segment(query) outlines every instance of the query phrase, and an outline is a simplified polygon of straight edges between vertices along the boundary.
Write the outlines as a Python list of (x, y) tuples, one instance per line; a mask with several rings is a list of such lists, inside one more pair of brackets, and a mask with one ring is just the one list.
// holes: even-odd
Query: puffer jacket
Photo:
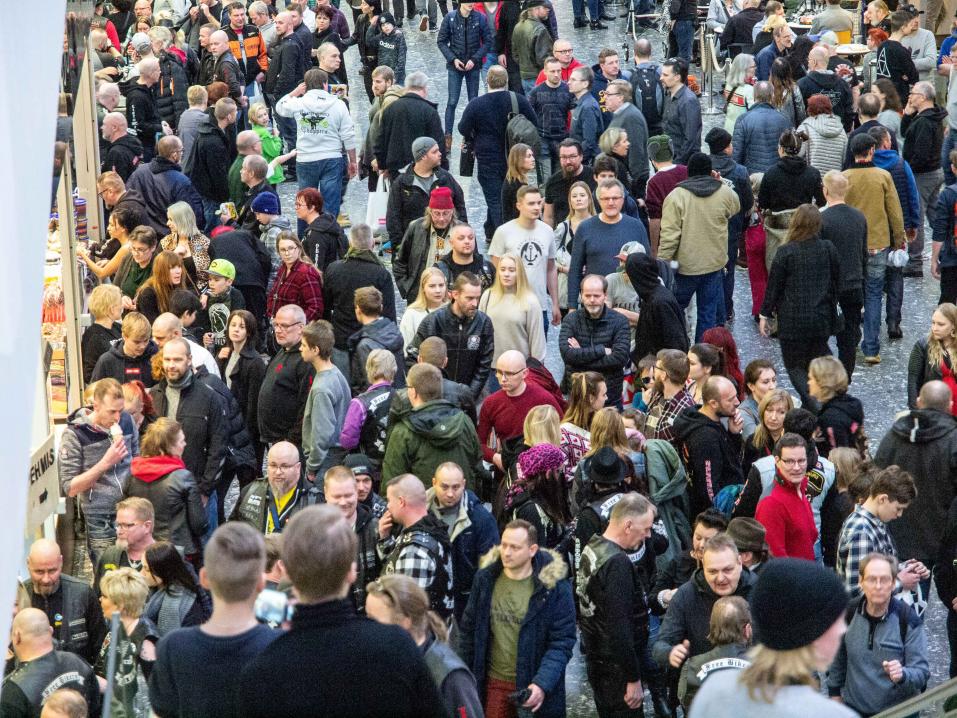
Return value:
[(182, 114), (188, 108), (187, 91), (189, 85), (186, 73), (185, 62), (173, 53), (162, 51), (158, 57), (161, 71), (160, 81), (154, 89), (157, 110), (161, 118), (175, 129)]
[(492, 49), (492, 36), (487, 19), (483, 13), (474, 11), (463, 17), (459, 10), (448, 14), (443, 18), (438, 32), (437, 41), (438, 48), (445, 58), (449, 68), (453, 68), (453, 63), (456, 59), (466, 63), (470, 60), (474, 62), (476, 66), (480, 66), (485, 56)]
[(373, 321), (364, 325), (348, 339), (351, 368), (351, 381), (354, 394), (360, 393), (370, 386), (366, 373), (366, 362), (371, 352), (376, 349), (385, 349), (391, 352), (396, 360), (397, 370), (394, 380), (394, 386), (398, 388), (404, 387), (406, 371), (403, 352), (404, 341), (395, 322), (385, 317), (380, 317)]
[(763, 173), (777, 161), (779, 138), (784, 131), (790, 128), (790, 124), (786, 118), (769, 104), (762, 102), (754, 105), (739, 118), (735, 125), (732, 144), (734, 161), (745, 166), (749, 173)]
[(932, 409), (915, 409), (900, 416), (881, 441), (874, 458), (875, 463), (882, 468), (891, 465), (901, 466), (913, 476), (917, 489), (917, 495), (901, 517), (889, 523), (888, 528), (896, 543), (899, 555), (911, 557), (923, 562), (934, 562), (949, 525), (947, 521), (948, 510), (957, 495), (957, 422), (951, 414)]
[[(562, 718), (566, 715), (565, 670), (571, 658), (576, 639), (575, 608), (571, 585), (567, 577), (568, 569), (564, 559), (553, 550), (540, 550), (533, 558), (533, 592), (519, 630), (516, 671), (516, 686), (526, 686), (533, 682), (543, 690), (546, 697), (535, 715), (541, 718)], [(503, 571), (499, 550), (496, 546), (483, 558), (480, 571), (476, 574), (469, 603), (462, 618), (459, 654), (475, 676), (480, 696), (486, 694), (489, 659), (492, 643), (491, 628), (492, 594), (496, 581)]]
[(125, 495), (148, 499), (153, 507), (155, 516), (153, 534), (157, 541), (168, 541), (185, 554), (195, 553), (200, 547), (200, 541), (207, 528), (207, 515), (201, 499), (201, 495), (191, 472), (186, 469), (181, 458), (169, 456), (134, 457), (131, 467), (131, 480)]
[(419, 345), (428, 337), (437, 336), (445, 340), (448, 351), (448, 360), (444, 372), (447, 378), (469, 386), (474, 398), (478, 398), (484, 388), (491, 370), (491, 364), (494, 351), (494, 334), (491, 319), (479, 310), (471, 320), (454, 314), (449, 304), (424, 317), (407, 352), (411, 364), (417, 360)]
[(807, 133), (809, 139), (804, 146), (806, 159), (809, 165), (817, 169), (822, 176), (831, 170), (841, 171), (843, 163), (843, 159), (847, 143), (847, 137), (840, 119), (835, 114), (823, 114), (812, 117), (808, 117), (797, 130)]

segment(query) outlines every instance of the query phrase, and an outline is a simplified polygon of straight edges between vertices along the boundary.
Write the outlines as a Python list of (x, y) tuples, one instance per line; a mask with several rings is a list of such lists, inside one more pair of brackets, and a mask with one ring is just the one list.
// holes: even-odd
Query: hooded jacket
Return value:
[[(630, 327), (626, 318), (621, 314), (607, 307), (602, 307), (599, 316), (593, 317), (584, 308), (566, 315), (560, 327), (559, 344), (560, 353), (565, 364), (566, 375), (582, 371), (598, 371), (603, 375), (607, 390), (607, 405), (612, 406), (619, 405), (621, 401), (624, 366), (628, 364), (630, 356)], [(567, 343), (570, 338), (575, 338), (580, 346), (572, 347)]]
[[(459, 623), (468, 603), (474, 578), (478, 570), (481, 557), (494, 548), (499, 539), (499, 532), (494, 518), (472, 491), (466, 490), (462, 495), (453, 524), (449, 529), (449, 537), (452, 547), (453, 571), (453, 589), (455, 604), (454, 614)], [(431, 512), (442, 521), (441, 512), (435, 497), (435, 488), (429, 488), (426, 493), (427, 501)]]
[(682, 412), (674, 422), (677, 446), (689, 473), (689, 494), (691, 505), (690, 516), (695, 516), (712, 505), (716, 495), (726, 486), (745, 483), (742, 473), (742, 443), (740, 434), (731, 434), (719, 421), (714, 421), (697, 409)]
[[(673, 647), (685, 640), (690, 641), (689, 658), (709, 651), (714, 647), (707, 638), (710, 628), (710, 619), (714, 603), (720, 598), (711, 588), (705, 579), (703, 569), (698, 568), (690, 580), (680, 586), (672, 597), (652, 650), (652, 656), (659, 666), (669, 666), (668, 655)], [(738, 585), (731, 595), (739, 596), (747, 600), (758, 578), (748, 569), (742, 568)]]
[(873, 159), (874, 166), (886, 170), (891, 174), (902, 208), (905, 229), (915, 229), (923, 225), (919, 192), (912, 168), (895, 149), (880, 149), (875, 151)]
[(201, 539), (207, 528), (207, 516), (194, 478), (180, 458), (169, 456), (134, 457), (131, 467), (131, 480), (126, 495), (148, 499), (153, 506), (155, 515), (153, 534), (156, 541), (168, 541), (184, 554), (192, 554), (199, 550)]
[(424, 481), (433, 476), (437, 467), (447, 461), (453, 461), (461, 467), (469, 488), (475, 488), (477, 479), (485, 476), (486, 472), (482, 463), (482, 455), (475, 427), (463, 412), (444, 399), (437, 399), (426, 403), (403, 416), (397, 425), (391, 429), (382, 466), (383, 485), (400, 474), (411, 473)]
[(852, 94), (848, 83), (841, 77), (831, 70), (821, 71), (814, 70), (809, 72), (802, 78), (797, 83), (806, 104), (808, 98), (816, 94), (821, 94), (825, 96), (831, 101), (833, 114), (839, 118), (845, 128), (849, 129), (854, 114)]
[(184, 170), (201, 196), (209, 201), (224, 202), (229, 199), (228, 182), (228, 172), (233, 157), (227, 136), (214, 120), (210, 120), (199, 126), (191, 153), (184, 166)]
[(116, 171), (125, 182), (129, 178), (139, 164), (143, 161), (144, 149), (142, 142), (134, 134), (125, 134), (109, 144), (101, 159), (101, 171)]
[(766, 102), (755, 104), (736, 121), (734, 129), (732, 145), (734, 161), (745, 166), (749, 173), (764, 173), (778, 160), (778, 145), (781, 134), (791, 126), (787, 119), (781, 113)]
[(950, 414), (932, 409), (915, 409), (901, 415), (881, 441), (874, 458), (875, 463), (882, 467), (896, 464), (913, 476), (918, 494), (900, 518), (887, 524), (898, 548), (898, 556), (934, 563), (949, 525), (947, 520), (948, 510), (957, 495), (957, 420)]
[(803, 158), (795, 156), (786, 156), (779, 159), (766, 171), (759, 190), (758, 203), (761, 210), (776, 212), (795, 209), (801, 204), (814, 202), (818, 207), (824, 207), (826, 203), (824, 198), (821, 174), (816, 168), (809, 166)]
[(255, 464), (255, 451), (249, 433), (246, 428), (245, 418), (238, 402), (231, 391), (220, 377), (210, 373), (204, 365), (195, 370), (196, 379), (200, 381), (215, 391), (223, 401), (228, 432), (228, 443), (226, 449), (226, 459), (225, 468), (230, 469), (241, 467), (257, 468)]
[(187, 91), (189, 84), (187, 77), (185, 62), (173, 52), (162, 51), (158, 58), (160, 64), (161, 74), (160, 79), (155, 88), (156, 105), (159, 116), (175, 129), (182, 114), (188, 108)]
[(823, 404), (818, 415), (818, 424), (822, 437), (818, 444), (818, 450), (820, 454), (825, 455), (829, 454), (831, 449), (839, 447), (856, 447), (857, 433), (861, 430), (864, 420), (864, 411), (860, 400), (846, 393), (836, 395)]
[[(404, 234), (414, 220), (422, 219), (430, 201), (430, 195), (422, 190), (415, 181), (414, 170), (411, 164), (394, 181), (390, 187), (386, 228), (393, 247), (394, 257), (403, 242)], [(464, 193), (460, 185), (448, 171), (439, 167), (434, 170), (433, 181), (430, 188), (446, 187), (451, 190), (453, 203), (456, 215), (461, 222), (468, 222)], [(412, 283), (418, 288), (418, 274)]]
[[(516, 686), (538, 685), (546, 695), (544, 701), (535, 715), (544, 718), (562, 718), (566, 715), (565, 670), (571, 658), (576, 637), (574, 600), (565, 561), (554, 551), (542, 549), (532, 559), (534, 588), (518, 636), (516, 675)], [(476, 574), (469, 603), (462, 618), (459, 654), (475, 676), (480, 695), (486, 695), (489, 658), (492, 643), (491, 628), (492, 596), (496, 581), (504, 571), (497, 546), (482, 558), (480, 571)]]
[(721, 180), (735, 192), (739, 201), (740, 211), (729, 220), (729, 241), (738, 241), (747, 225), (754, 203), (754, 195), (751, 187), (749, 171), (745, 166), (735, 161), (732, 156), (722, 153), (710, 155), (713, 170), (721, 175)]
[(337, 218), (327, 212), (323, 212), (307, 226), (302, 238), (303, 247), (317, 269), (323, 274), (331, 263), (344, 257), (348, 247), (344, 232), (336, 220)]
[(728, 261), (728, 221), (742, 209), (737, 194), (728, 186), (709, 175), (692, 177), (678, 184), (663, 203), (658, 257), (664, 260), (678, 260), (678, 273), (684, 275), (702, 275), (722, 270)]
[(321, 89), (308, 90), (302, 97), (283, 96), (276, 105), (276, 113), (283, 117), (295, 119), (297, 127), (297, 162), (301, 163), (340, 158), (344, 149), (348, 151), (356, 149), (356, 137), (355, 126), (347, 106), (341, 99)]
[(267, 283), (272, 272), (270, 256), (259, 240), (246, 230), (232, 230), (216, 236), (210, 240), (209, 253), (211, 261), (220, 258), (230, 260), (236, 269), (235, 287), (259, 287), (262, 291), (264, 300)]
[(156, 136), (163, 132), (162, 121), (157, 109), (156, 97), (152, 88), (147, 87), (137, 81), (130, 86), (126, 96), (126, 113), (129, 131), (137, 136), (144, 147), (145, 157), (151, 159), (155, 152)]
[(328, 265), (323, 277), (323, 304), (326, 309), (325, 316), (333, 325), (336, 349), (349, 350), (348, 339), (362, 327), (356, 318), (354, 308), (354, 293), (357, 288), (372, 286), (380, 290), (383, 297), (382, 316), (396, 322), (395, 293), (392, 276), (372, 251), (350, 249), (343, 259), (335, 261)]
[(98, 359), (91, 375), (91, 381), (96, 381), (107, 377), (116, 379), (120, 384), (136, 380), (142, 381), (146, 388), (151, 387), (154, 383), (151, 366), (151, 360), (158, 350), (155, 344), (151, 340), (147, 345), (143, 353), (138, 357), (133, 358), (126, 355), (124, 349), (124, 342), (121, 338), (105, 353)]
[[(112, 434), (101, 429), (91, 422), (92, 411), (85, 407), (77, 410), (69, 417), (67, 427), (61, 438), (58, 463), (59, 478), (62, 495), (69, 496), (69, 486), (72, 479), (89, 470), (101, 460), (113, 443)], [(115, 513), (115, 505), (124, 497), (129, 480), (131, 458), (139, 454), (139, 441), (138, 432), (129, 414), (123, 411), (118, 422), (128, 454), (124, 459), (102, 474), (92, 488), (76, 495), (84, 514), (111, 515)]]
[(901, 120), (901, 133), (904, 139), (903, 157), (917, 174), (940, 170), (944, 122), (948, 115), (945, 109), (935, 105), (914, 115), (904, 114)]
[(479, 311), (470, 319), (456, 315), (449, 304), (429, 314), (423, 319), (407, 352), (410, 364), (417, 360), (419, 347), (424, 340), (433, 335), (443, 339), (447, 344), (448, 362), (443, 372), (446, 377), (459, 383), (468, 385), (476, 401), (484, 388), (491, 370), (492, 357), (494, 352), (494, 333), (491, 319), (483, 312)]
[(373, 321), (364, 325), (348, 339), (351, 368), (351, 382), (354, 393), (358, 394), (368, 388), (369, 382), (366, 373), (366, 362), (370, 353), (376, 349), (385, 349), (391, 352), (396, 360), (397, 370), (393, 385), (398, 388), (404, 387), (406, 371), (404, 357), (404, 341), (395, 322), (384, 317), (380, 317)]
[(161, 237), (169, 230), (166, 225), (167, 209), (176, 202), (183, 201), (190, 205), (200, 225), (202, 224), (203, 210), (202, 198), (190, 180), (181, 170), (180, 165), (163, 157), (157, 156), (148, 163), (139, 165), (126, 182), (127, 188), (138, 191), (142, 196), (146, 208), (150, 226), (154, 228)]
[(809, 165), (815, 168), (823, 175), (830, 170), (841, 171), (847, 143), (847, 136), (840, 118), (834, 114), (822, 114), (806, 118), (798, 129), (806, 133), (809, 138), (806, 145), (806, 158)]

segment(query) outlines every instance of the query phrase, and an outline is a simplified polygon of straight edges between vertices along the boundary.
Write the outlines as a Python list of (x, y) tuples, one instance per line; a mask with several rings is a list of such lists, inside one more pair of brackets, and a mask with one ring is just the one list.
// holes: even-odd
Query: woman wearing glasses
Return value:
[(153, 262), (158, 244), (156, 232), (151, 228), (144, 226), (138, 226), (129, 235), (128, 241), (129, 251), (113, 278), (113, 283), (119, 287), (123, 293), (123, 304), (124, 310), (135, 310), (135, 298), (140, 288), (152, 277)]
[(802, 437), (792, 432), (783, 435), (775, 447), (776, 473), (771, 493), (758, 503), (754, 518), (766, 528), (766, 540), (772, 555), (777, 559), (788, 557), (815, 561), (814, 545), (818, 535), (813, 513), (807, 493), (808, 478), (807, 474), (808, 460), (806, 443)]
[(301, 307), (306, 316), (306, 322), (321, 319), (323, 310), (322, 277), (305, 252), (301, 242), (292, 231), (282, 231), (276, 241), (276, 247), (282, 263), (277, 271), (267, 297), (267, 315), (272, 318), (284, 306), (292, 304)]

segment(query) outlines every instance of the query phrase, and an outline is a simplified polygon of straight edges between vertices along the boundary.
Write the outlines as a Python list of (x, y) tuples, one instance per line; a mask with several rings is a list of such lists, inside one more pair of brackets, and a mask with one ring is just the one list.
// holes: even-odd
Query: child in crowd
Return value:
[(403, 32), (396, 27), (395, 20), (391, 13), (381, 13), (377, 27), (380, 30), (371, 37), (370, 49), (374, 51), (377, 59), (372, 65), (373, 67), (383, 65), (390, 67), (394, 72), (396, 85), (404, 85), (407, 48)]

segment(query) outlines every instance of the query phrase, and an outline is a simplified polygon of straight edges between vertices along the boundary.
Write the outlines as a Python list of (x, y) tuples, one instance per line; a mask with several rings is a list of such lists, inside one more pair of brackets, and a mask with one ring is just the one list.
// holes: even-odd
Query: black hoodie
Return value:
[(852, 93), (848, 84), (843, 78), (831, 71), (811, 71), (797, 82), (806, 105), (808, 98), (816, 94), (824, 95), (831, 101), (833, 114), (840, 118), (846, 130), (850, 129), (854, 113)]
[(146, 159), (151, 159), (155, 153), (155, 147), (157, 135), (163, 132), (162, 121), (158, 111), (155, 94), (152, 89), (136, 81), (130, 88), (126, 96), (126, 116), (130, 132), (135, 134), (142, 143)]
[(208, 201), (225, 202), (229, 199), (228, 182), (228, 171), (232, 160), (229, 141), (225, 133), (214, 120), (200, 124), (193, 145), (190, 156), (186, 162), (184, 170), (201, 196)]
[(636, 364), (646, 355), (655, 355), (660, 349), (674, 349), (687, 352), (689, 344), (685, 323), (684, 314), (673, 293), (662, 284), (659, 277), (657, 260), (645, 253), (630, 254), (626, 260), (625, 271), (641, 302), (641, 309), (635, 329), (632, 358)]
[(856, 447), (857, 435), (863, 425), (864, 413), (862, 404), (858, 399), (845, 393), (836, 395), (823, 404), (818, 415), (818, 427), (821, 433), (821, 439), (817, 440), (819, 454), (826, 456), (835, 447)]
[(143, 144), (135, 135), (125, 134), (109, 144), (101, 160), (101, 171), (116, 171), (125, 182), (136, 168), (143, 161), (144, 151)]
[(947, 413), (931, 409), (910, 410), (898, 418), (882, 440), (873, 460), (879, 466), (899, 465), (913, 476), (917, 489), (917, 496), (900, 518), (887, 525), (896, 542), (899, 556), (903, 558), (915, 558), (925, 563), (934, 561), (948, 526), (957, 528), (957, 524), (947, 522), (948, 510), (957, 494), (957, 420)]
[(151, 368), (151, 359), (158, 350), (156, 345), (151, 340), (147, 345), (145, 351), (139, 357), (133, 358), (126, 355), (124, 351), (124, 342), (122, 338), (98, 359), (91, 376), (91, 381), (109, 377), (115, 379), (121, 383), (137, 380), (142, 381), (145, 387), (150, 388), (154, 383)]
[(699, 175), (690, 177), (682, 182), (678, 183), (677, 187), (683, 188), (698, 197), (709, 197), (719, 190), (724, 184), (710, 175)]
[(745, 483), (742, 471), (742, 442), (740, 434), (731, 434), (719, 421), (714, 421), (696, 409), (691, 409), (679, 414), (674, 423), (676, 442), (688, 468), (690, 483), (689, 495), (691, 503), (690, 515), (694, 516), (713, 505), (714, 497), (726, 486)]
[(329, 213), (323, 212), (307, 226), (302, 238), (304, 248), (318, 270), (323, 273), (331, 263), (344, 257), (348, 247), (345, 235), (336, 218)]
[(370, 386), (366, 373), (366, 362), (371, 352), (376, 349), (385, 349), (391, 352), (395, 358), (397, 369), (393, 385), (398, 388), (405, 387), (404, 340), (395, 322), (385, 317), (380, 317), (362, 327), (350, 337), (348, 341), (351, 365), (351, 384), (356, 395)]
[(804, 159), (794, 156), (786, 156), (781, 158), (767, 170), (762, 181), (759, 193), (758, 204), (761, 209), (777, 212), (785, 210), (795, 209), (801, 204), (813, 202), (819, 207), (824, 207), (826, 203), (823, 194), (823, 187), (820, 173), (816, 168), (808, 166)]
[(901, 133), (904, 138), (903, 159), (909, 163), (915, 174), (930, 172), (940, 169), (940, 161), (943, 138), (943, 123), (947, 116), (946, 110), (935, 105), (914, 115), (903, 115), (901, 123)]

